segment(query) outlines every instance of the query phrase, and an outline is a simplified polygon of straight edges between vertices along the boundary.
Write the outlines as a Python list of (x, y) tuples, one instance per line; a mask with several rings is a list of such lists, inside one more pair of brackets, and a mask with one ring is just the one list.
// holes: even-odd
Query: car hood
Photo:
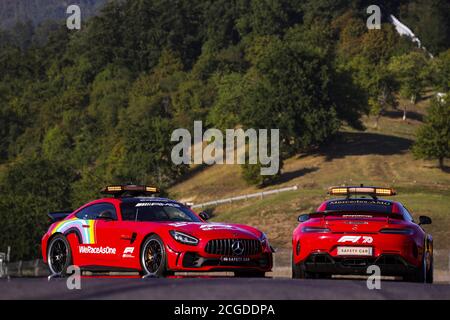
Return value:
[(258, 239), (262, 233), (256, 229), (249, 226), (237, 224), (220, 223), (188, 222), (173, 222), (167, 224), (168, 229), (175, 230), (189, 234), (194, 236), (198, 238), (218, 238), (235, 238)]

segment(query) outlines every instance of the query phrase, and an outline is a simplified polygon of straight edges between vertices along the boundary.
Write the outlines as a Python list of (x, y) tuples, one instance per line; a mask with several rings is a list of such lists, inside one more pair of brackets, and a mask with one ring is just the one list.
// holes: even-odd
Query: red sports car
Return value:
[(433, 238), (423, 230), (422, 225), (431, 224), (431, 218), (424, 216), (420, 216), (418, 225), (413, 219), (410, 213), (401, 203), (377, 198), (380, 196), (388, 196), (395, 195), (395, 191), (389, 188), (367, 187), (331, 187), (328, 194), (344, 196), (344, 198), (329, 200), (322, 203), (315, 213), (303, 214), (298, 217), (300, 223), (293, 233), (292, 278), (326, 278), (336, 274), (362, 274), (367, 275), (368, 266), (375, 265), (380, 267), (381, 275), (392, 276), (401, 276), (408, 281), (433, 283)]
[(254, 276), (263, 277), (272, 267), (272, 249), (265, 234), (255, 228), (244, 225), (206, 222), (208, 216), (205, 212), (198, 215), (185, 205), (165, 198), (150, 197), (149, 194), (159, 192), (156, 188), (144, 186), (124, 185), (126, 186), (109, 186), (102, 192), (114, 196), (91, 202), (72, 212), (58, 212), (49, 214), (54, 221), (42, 240), (42, 255), (52, 274), (65, 275), (68, 265), (78, 265), (82, 270), (99, 271), (138, 271), (146, 275), (161, 277), (179, 271), (233, 271), (236, 276)]

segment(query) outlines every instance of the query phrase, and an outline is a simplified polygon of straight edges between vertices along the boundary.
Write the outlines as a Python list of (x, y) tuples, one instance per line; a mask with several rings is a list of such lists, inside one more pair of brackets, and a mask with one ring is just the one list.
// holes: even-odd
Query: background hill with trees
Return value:
[[(399, 36), (392, 25), (385, 22), (380, 30), (368, 30), (366, 25), (368, 1), (334, 0), (212, 0), (129, 0), (108, 2), (99, 13), (83, 23), (81, 31), (68, 31), (63, 21), (49, 28), (39, 19), (32, 23), (21, 22), (0, 32), (0, 251), (4, 251), (7, 244), (14, 244), (13, 255), (15, 259), (37, 257), (40, 237), (47, 225), (47, 211), (74, 208), (98, 195), (98, 190), (106, 184), (129, 182), (155, 184), (171, 192), (175, 185), (190, 175), (188, 166), (174, 166), (170, 159), (170, 134), (176, 128), (192, 128), (194, 120), (202, 120), (207, 127), (224, 128), (280, 128), (281, 156), (286, 161), (299, 154), (312, 154), (336, 139), (343, 130), (364, 130), (369, 126), (378, 128), (387, 114), (401, 110), (402, 117), (409, 119), (419, 102), (428, 101), (437, 92), (448, 92), (450, 75), (450, 8), (447, 0), (380, 1), (385, 9), (404, 20), (418, 36), (433, 58), (406, 38)], [(423, 129), (421, 135), (433, 135), (439, 143), (425, 145), (418, 142), (415, 155), (438, 160), (449, 145), (441, 131)], [(264, 180), (254, 165), (240, 168), (245, 182), (260, 187), (271, 186), (280, 176)], [(435, 109), (444, 108), (448, 117), (449, 100), (434, 100)], [(0, 13), (11, 18), (12, 13), (3, 10), (9, 1), (0, 1)], [(84, 1), (96, 9), (97, 1)], [(435, 116), (431, 115), (427, 123), (432, 126)], [(14, 17), (20, 16), (15, 8)]]

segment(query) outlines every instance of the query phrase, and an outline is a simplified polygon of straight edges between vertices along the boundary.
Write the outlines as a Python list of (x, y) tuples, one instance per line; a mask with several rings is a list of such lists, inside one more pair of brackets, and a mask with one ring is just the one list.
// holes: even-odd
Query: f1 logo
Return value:
[(127, 254), (133, 254), (134, 250), (134, 247), (126, 247), (123, 253), (124, 255)]
[(358, 243), (362, 238), (362, 243), (366, 243), (369, 244), (373, 242), (373, 238), (369, 236), (342, 236), (338, 241), (338, 243), (343, 243), (347, 242)]
[(342, 236), (338, 241), (339, 243), (343, 243), (348, 242), (357, 243), (361, 237), (362, 236)]

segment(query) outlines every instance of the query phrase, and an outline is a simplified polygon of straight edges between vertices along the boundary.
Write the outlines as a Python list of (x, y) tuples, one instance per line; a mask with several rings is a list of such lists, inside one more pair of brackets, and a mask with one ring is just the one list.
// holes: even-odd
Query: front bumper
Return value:
[(216, 257), (205, 257), (193, 252), (187, 252), (183, 254), (182, 265), (183, 269), (192, 269), (197, 270), (201, 269), (212, 270), (224, 270), (247, 269), (256, 269), (260, 271), (270, 271), (272, 266), (272, 254), (261, 254), (260, 256), (252, 257), (236, 257), (232, 256), (230, 257), (226, 256), (218, 258)]
[(197, 272), (220, 271), (255, 271), (268, 272), (272, 270), (273, 262), (273, 256), (271, 251), (264, 251), (258, 255), (246, 256), (224, 256), (207, 254), (207, 253), (199, 251), (186, 251), (178, 252), (170, 248), (167, 248), (168, 260), (168, 269), (172, 271), (192, 271)]
[(367, 270), (369, 266), (374, 265), (380, 267), (381, 275), (386, 276), (402, 276), (412, 274), (417, 271), (417, 267), (409, 264), (402, 256), (395, 254), (384, 254), (377, 257), (338, 257), (333, 257), (327, 253), (313, 253), (305, 260), (300, 263), (300, 267), (306, 272), (330, 274), (353, 275), (368, 275)]

